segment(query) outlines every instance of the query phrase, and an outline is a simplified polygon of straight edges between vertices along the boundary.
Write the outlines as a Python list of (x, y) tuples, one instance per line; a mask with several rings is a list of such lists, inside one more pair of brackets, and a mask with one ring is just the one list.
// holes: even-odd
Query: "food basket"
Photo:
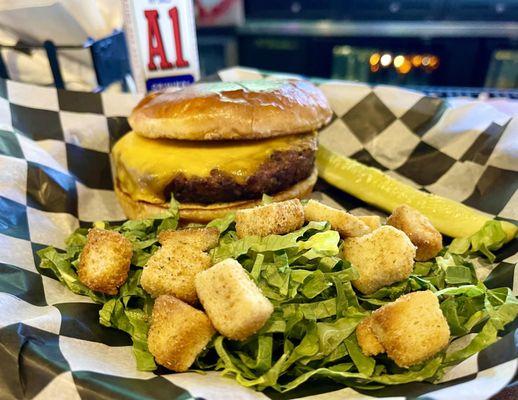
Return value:
[[(514, 380), (518, 364), (515, 324), (508, 327), (499, 341), (448, 371), (438, 384), (422, 382), (387, 387), (373, 391), (347, 388), (329, 381), (310, 382), (291, 392), (283, 394), (272, 391), (254, 392), (215, 372), (174, 374), (161, 369), (157, 373), (137, 371), (129, 338), (124, 333), (98, 325), (99, 306), (85, 297), (72, 294), (46, 270), (40, 269), (36, 251), (50, 245), (63, 249), (65, 238), (78, 227), (87, 227), (97, 220), (119, 221), (125, 218), (113, 192), (113, 175), (109, 152), (114, 142), (129, 130), (126, 117), (140, 97), (129, 94), (75, 92), (0, 80), (0, 314), (0, 398), (174, 399), (353, 398), (489, 398)], [(446, 100), (391, 86), (377, 86), (337, 81), (318, 81), (334, 112), (332, 122), (320, 132), (320, 142), (340, 154), (385, 171), (389, 175), (426, 191), (454, 199), (500, 219), (518, 221), (518, 120), (480, 101), (451, 104)], [(518, 291), (517, 246), (516, 239), (498, 252), (495, 264), (477, 266), (477, 273), (489, 288), (506, 286)], [(384, 214), (320, 179), (317, 183), (313, 197), (356, 213)], [(243, 68), (233, 68), (218, 72), (218, 80), (264, 79), (280, 76)]]

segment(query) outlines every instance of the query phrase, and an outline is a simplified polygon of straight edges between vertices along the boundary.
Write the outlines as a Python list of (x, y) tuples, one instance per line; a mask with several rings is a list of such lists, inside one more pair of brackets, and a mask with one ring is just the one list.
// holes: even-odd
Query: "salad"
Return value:
[[(270, 233), (268, 226), (278, 226), (270, 221), (261, 221), (261, 234), (254, 234), (254, 229), (244, 229), (243, 216), (229, 214), (223, 218), (214, 220), (206, 226), (217, 233), (212, 247), (195, 250), (207, 255), (211, 265), (225, 263), (230, 259), (239, 264), (248, 278), (272, 306), (270, 312), (256, 331), (238, 339), (231, 338), (211, 314), (208, 306), (198, 290), (198, 296), (217, 330), (210, 331), (208, 342), (195, 357), (191, 370), (218, 370), (245, 386), (260, 390), (270, 388), (280, 392), (290, 391), (311, 380), (330, 379), (350, 387), (366, 389), (418, 381), (438, 381), (448, 369), (494, 343), (518, 314), (518, 301), (509, 288), (488, 289), (477, 275), (474, 263), (494, 261), (493, 251), (499, 248), (509, 239), (500, 221), (489, 221), (476, 233), (464, 238), (457, 239), (414, 262), (415, 252), (409, 256), (398, 252), (393, 258), (399, 262), (406, 257), (412, 263), (407, 273), (391, 278), (378, 279), (385, 267), (381, 266), (366, 285), (358, 285), (360, 277), (369, 273), (364, 258), (372, 254), (367, 244), (382, 232), (389, 236), (381, 238), (413, 246), (403, 230), (387, 225), (376, 226), (375, 218), (348, 218), (358, 224), (351, 229), (357, 234), (349, 238), (333, 219), (320, 221), (316, 217), (295, 228), (291, 218), (289, 232)], [(66, 253), (50, 247), (40, 250), (41, 268), (51, 270), (62, 283), (75, 293), (87, 296), (100, 305), (99, 324), (122, 331), (131, 336), (137, 369), (147, 371), (157, 370), (157, 357), (151, 353), (148, 338), (153, 323), (158, 323), (153, 310), (160, 292), (146, 291), (142, 284), (143, 272), (166, 245), (163, 238), (176, 230), (180, 237), (185, 228), (179, 229), (179, 204), (173, 199), (167, 212), (153, 219), (129, 220), (120, 224), (97, 222), (91, 228), (119, 235), (130, 243), (130, 265), (126, 277), (115, 290), (100, 290), (81, 274), (81, 259), (89, 240), (89, 228), (78, 228), (67, 240)], [(406, 332), (409, 341), (434, 332), (446, 339), (423, 358), (410, 353), (409, 344), (391, 336), (391, 328)], [(171, 241), (171, 251), (185, 249), (185, 243)], [(459, 348), (455, 341), (471, 333), (473, 337)], [(441, 323), (437, 318), (445, 320), (443, 327), (427, 324), (429, 320)], [(203, 309), (194, 298), (187, 307)], [(269, 197), (265, 195), (262, 208), (271, 206)], [(440, 308), (438, 316), (432, 313), (430, 306)], [(351, 256), (364, 247), (366, 252)], [(194, 225), (188, 228), (201, 229), (205, 227)], [(368, 227), (360, 234), (355, 229)], [(397, 322), (389, 319), (398, 314)], [(426, 312), (416, 312), (424, 306)]]

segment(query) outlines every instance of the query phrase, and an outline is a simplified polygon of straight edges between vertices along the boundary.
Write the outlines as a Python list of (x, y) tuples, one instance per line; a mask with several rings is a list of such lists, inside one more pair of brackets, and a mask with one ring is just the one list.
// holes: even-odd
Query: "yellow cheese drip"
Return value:
[(261, 164), (268, 159), (273, 151), (297, 147), (297, 141), (302, 145), (310, 140), (314, 140), (314, 135), (308, 135), (286, 136), (262, 140), (210, 142), (190, 141), (180, 141), (164, 139), (148, 139), (131, 132), (120, 139), (113, 148), (112, 153), (116, 166), (117, 178), (121, 186), (133, 199), (159, 204), (165, 202), (164, 190), (177, 174), (183, 174), (187, 177), (209, 177), (212, 170), (217, 169), (230, 175), (239, 183), (244, 183), (249, 176), (255, 173)]

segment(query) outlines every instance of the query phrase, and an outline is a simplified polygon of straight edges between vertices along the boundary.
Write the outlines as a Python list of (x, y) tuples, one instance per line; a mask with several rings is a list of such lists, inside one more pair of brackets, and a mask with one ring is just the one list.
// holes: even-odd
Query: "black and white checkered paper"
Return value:
[[(92, 221), (125, 219), (113, 192), (109, 152), (113, 142), (130, 129), (125, 118), (140, 98), (126, 94), (92, 94), (44, 88), (10, 81), (0, 81), (0, 399), (223, 399), (300, 398), (313, 399), (378, 397), (442, 399), (457, 398), (484, 399), (493, 395), (515, 379), (518, 363), (518, 336), (514, 326), (495, 344), (449, 371), (440, 384), (416, 383), (390, 387), (377, 391), (361, 392), (325, 382), (311, 383), (284, 396), (273, 392), (256, 393), (215, 372), (204, 375), (194, 373), (172, 374), (162, 370), (157, 374), (137, 371), (129, 338), (122, 332), (99, 326), (98, 306), (85, 297), (75, 295), (66, 289), (46, 271), (39, 270), (36, 251), (48, 245), (63, 249), (65, 238), (79, 226), (88, 226)], [(337, 81), (323, 81), (319, 83), (335, 113), (331, 124), (321, 132), (320, 141), (335, 151), (381, 169), (393, 176), (422, 189), (454, 199), (502, 219), (518, 220), (518, 118), (511, 118), (481, 101), (453, 107), (446, 101), (390, 86), (370, 86)], [(501, 250), (494, 268), (480, 267), (477, 271), (489, 287), (508, 286), (518, 292), (517, 241)], [(314, 196), (357, 212), (377, 212), (358, 200), (319, 180)], [(234, 68), (219, 72), (218, 80), (272, 78), (255, 70)]]

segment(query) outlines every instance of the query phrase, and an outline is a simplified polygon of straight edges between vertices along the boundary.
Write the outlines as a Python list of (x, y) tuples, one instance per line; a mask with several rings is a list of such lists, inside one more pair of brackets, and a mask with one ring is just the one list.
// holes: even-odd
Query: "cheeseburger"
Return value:
[(260, 202), (263, 194), (268, 194), (278, 201), (304, 196), (310, 193), (316, 181), (315, 154), (317, 147), (316, 131), (330, 120), (332, 113), (322, 92), (309, 82), (290, 80), (262, 80), (256, 81), (204, 83), (193, 85), (177, 91), (166, 91), (153, 93), (144, 98), (131, 113), (129, 120), (132, 131), (121, 138), (113, 147), (116, 181), (116, 194), (128, 218), (143, 218), (165, 210), (172, 196), (180, 202), (180, 215), (183, 219), (195, 222), (206, 222), (240, 208), (252, 207)]

